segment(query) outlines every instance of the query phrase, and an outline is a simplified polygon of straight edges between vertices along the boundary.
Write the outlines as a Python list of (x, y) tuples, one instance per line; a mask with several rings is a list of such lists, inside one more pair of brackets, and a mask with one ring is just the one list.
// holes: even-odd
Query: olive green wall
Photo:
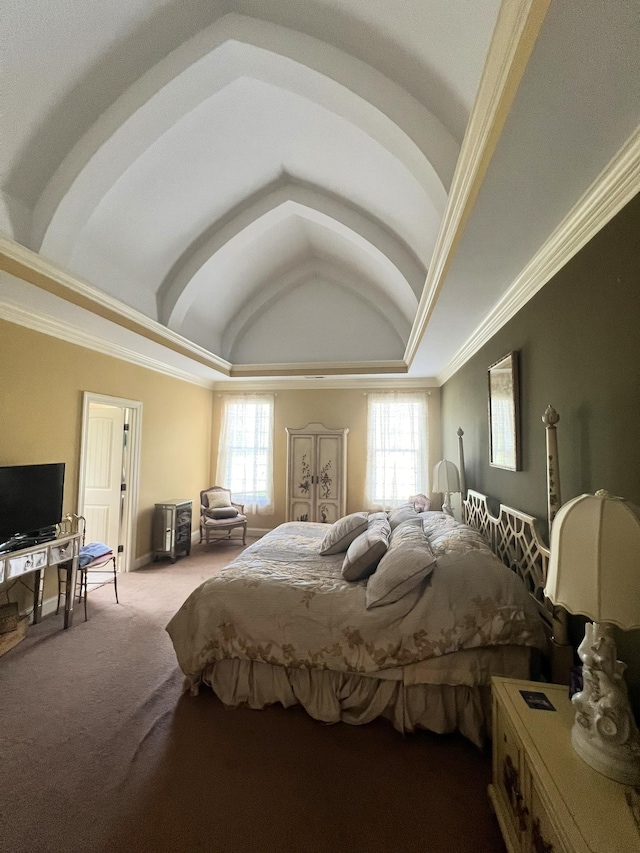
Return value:
[[(310, 423), (320, 423), (331, 428), (348, 428), (347, 445), (347, 513), (364, 509), (364, 491), (366, 467), (367, 391), (352, 389), (313, 389), (309, 390), (277, 390), (275, 399), (274, 470), (275, 514), (249, 516), (249, 527), (270, 529), (286, 520), (286, 488), (287, 442), (286, 428), (301, 428)], [(439, 389), (429, 389), (429, 472), (439, 457), (440, 449), (439, 427), (440, 423)], [(216, 392), (214, 399), (214, 421), (212, 437), (212, 460), (211, 483), (215, 483), (215, 472), (219, 438), (222, 395)]]
[[(541, 518), (546, 518), (545, 430), (540, 418), (549, 403), (559, 412), (558, 438), (562, 501), (602, 488), (640, 504), (640, 196), (636, 197), (470, 360), (441, 389), (443, 444), (446, 458), (457, 459), (457, 427), (465, 430), (465, 457), (468, 486)], [(523, 465), (521, 472), (508, 472), (488, 466), (487, 367), (512, 349), (520, 352), (520, 388)], [(636, 698), (640, 697), (640, 631), (619, 637), (619, 655), (633, 666), (629, 674)]]
[[(150, 553), (153, 503), (177, 497), (192, 498), (195, 510), (199, 504), (199, 492), (209, 475), (211, 438), (211, 390), (166, 376), (4, 321), (0, 321), (0, 379), (1, 399), (0, 436), (0, 464), (24, 464), (65, 461), (64, 512), (75, 510), (77, 506), (83, 392), (87, 391), (142, 402), (142, 433), (136, 543), (136, 558)], [(53, 595), (54, 573), (49, 572), (44, 596)], [(194, 515), (194, 528), (197, 524), (197, 511)]]

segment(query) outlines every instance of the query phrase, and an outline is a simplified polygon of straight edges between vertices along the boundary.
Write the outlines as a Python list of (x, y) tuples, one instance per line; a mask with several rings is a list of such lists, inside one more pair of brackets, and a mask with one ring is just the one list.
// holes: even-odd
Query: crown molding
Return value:
[(437, 382), (435, 378), (411, 378), (403, 376), (391, 378), (354, 377), (344, 378), (337, 377), (319, 378), (312, 377), (305, 379), (298, 378), (288, 379), (284, 378), (268, 380), (258, 382), (249, 380), (245, 382), (219, 381), (215, 383), (214, 389), (219, 395), (226, 393), (264, 391), (279, 392), (303, 390), (307, 391), (324, 390), (352, 390), (365, 391), (369, 390), (432, 389), (437, 387)]
[[(208, 367), (225, 377), (239, 379), (289, 377), (341, 376), (359, 374), (407, 374), (408, 368), (404, 360), (374, 361), (370, 362), (251, 364), (233, 365), (153, 320), (73, 276), (38, 254), (11, 239), (0, 237), (0, 269), (117, 325)], [(98, 341), (93, 337), (62, 321), (49, 320), (42, 315), (32, 317), (30, 312), (6, 302), (1, 303), (4, 317), (21, 325), (29, 326), (45, 333), (170, 375), (201, 384), (203, 380), (193, 374), (163, 365), (160, 361), (140, 355), (129, 349), (106, 341)], [(216, 380), (204, 381), (205, 387), (213, 387)]]
[(210, 389), (214, 389), (214, 382), (170, 366), (153, 358), (139, 354), (129, 349), (87, 333), (77, 327), (63, 321), (56, 320), (36, 312), (32, 308), (28, 309), (0, 300), (0, 319), (10, 322), (108, 356), (116, 358), (176, 379)]
[(304, 377), (313, 381), (328, 375), (373, 374), (406, 374), (409, 368), (403, 360), (390, 360), (388, 361), (353, 362), (280, 363), (264, 364), (246, 364), (232, 365), (231, 372), (231, 379), (267, 377)]
[(429, 321), (486, 172), (550, 4), (550, 0), (512, 0), (502, 3), (497, 20), (484, 69), (461, 149), (451, 185), (448, 201), (434, 249), (421, 299), (403, 358), (408, 365), (412, 363)]
[(436, 378), (441, 385), (452, 376), (503, 326), (590, 240), (640, 191), (640, 125), (578, 201), (518, 276), (493, 309), (458, 352), (453, 357)]
[(338, 376), (279, 378), (267, 378), (263, 381), (257, 381), (209, 380), (169, 366), (164, 363), (104, 339), (100, 339), (69, 323), (54, 319), (14, 304), (0, 300), (0, 319), (4, 320), (120, 360), (154, 371), (158, 373), (208, 389), (221, 392), (306, 390), (358, 390), (412, 388), (433, 388), (438, 386), (435, 378), (410, 378), (405, 376), (374, 378), (365, 376), (344, 378)]
[(225, 375), (230, 375), (231, 364), (123, 303), (61, 269), (37, 253), (14, 241), (0, 236), (0, 269), (23, 280), (133, 332)]

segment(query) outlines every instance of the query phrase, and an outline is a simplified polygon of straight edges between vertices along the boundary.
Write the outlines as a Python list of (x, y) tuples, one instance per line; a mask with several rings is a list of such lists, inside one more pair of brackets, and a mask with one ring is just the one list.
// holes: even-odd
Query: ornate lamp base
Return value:
[(585, 637), (577, 651), (583, 663), (583, 690), (571, 697), (576, 709), (576, 717), (572, 732), (572, 745), (583, 760), (597, 771), (610, 778), (628, 785), (640, 784), (640, 735), (630, 707), (623, 675), (626, 665), (616, 659), (617, 652), (610, 625), (603, 623), (586, 623)]
[(453, 512), (453, 508), (451, 504), (451, 492), (444, 492), (444, 500), (442, 504), (442, 511), (448, 514), (453, 517), (454, 513)]

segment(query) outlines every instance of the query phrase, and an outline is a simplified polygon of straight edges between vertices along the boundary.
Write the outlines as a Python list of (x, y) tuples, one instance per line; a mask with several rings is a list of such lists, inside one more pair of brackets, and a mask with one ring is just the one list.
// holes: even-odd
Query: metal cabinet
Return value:
[(161, 557), (169, 556), (173, 563), (180, 554), (189, 555), (191, 547), (192, 513), (192, 500), (173, 499), (164, 502), (155, 504), (153, 531), (153, 557), (154, 561)]

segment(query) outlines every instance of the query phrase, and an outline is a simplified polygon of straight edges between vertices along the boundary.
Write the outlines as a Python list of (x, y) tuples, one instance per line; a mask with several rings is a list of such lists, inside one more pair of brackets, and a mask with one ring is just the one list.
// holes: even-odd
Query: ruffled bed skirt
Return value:
[[(244, 660), (224, 660), (210, 665), (201, 678), (201, 682), (209, 685), (225, 706), (233, 707), (244, 704), (254, 709), (261, 709), (278, 702), (285, 707), (301, 705), (311, 717), (326, 723), (345, 722), (351, 724), (365, 724), (380, 716), (389, 719), (397, 730), (404, 733), (421, 728), (440, 733), (460, 732), (480, 747), (490, 733), (491, 703), (490, 685), (444, 684), (407, 684), (401, 676), (383, 678), (331, 671), (288, 668)], [(187, 683), (184, 688), (196, 693), (199, 686)]]

